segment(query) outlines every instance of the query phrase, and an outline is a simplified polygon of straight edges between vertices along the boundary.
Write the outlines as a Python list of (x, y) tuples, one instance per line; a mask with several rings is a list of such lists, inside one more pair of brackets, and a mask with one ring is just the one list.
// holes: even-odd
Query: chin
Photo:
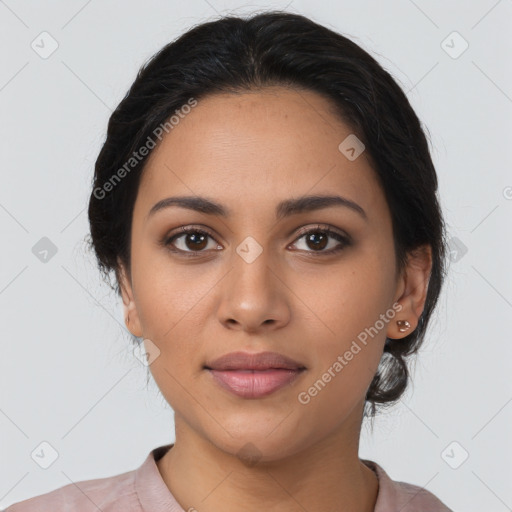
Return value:
[(210, 442), (228, 455), (236, 457), (246, 466), (251, 467), (257, 464), (266, 463), (281, 460), (296, 453), (300, 448), (301, 444), (300, 440), (294, 439), (292, 433), (284, 430), (276, 431), (275, 434), (268, 435), (272, 430), (263, 429), (253, 424), (251, 428), (237, 436), (232, 437), (226, 432), (222, 439), (216, 439), (210, 438)]

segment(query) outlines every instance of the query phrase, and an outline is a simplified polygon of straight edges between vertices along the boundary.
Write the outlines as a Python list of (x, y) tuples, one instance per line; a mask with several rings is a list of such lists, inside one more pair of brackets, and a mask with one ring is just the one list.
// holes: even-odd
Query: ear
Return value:
[(128, 329), (135, 337), (143, 337), (139, 316), (137, 311), (132, 287), (131, 278), (128, 274), (123, 263), (119, 261), (119, 273), (118, 280), (123, 302), (125, 323)]
[[(432, 266), (432, 251), (430, 245), (423, 245), (408, 253), (407, 263), (398, 281), (394, 302), (399, 304), (401, 308), (397, 313), (394, 319), (389, 325), (387, 333), (387, 337), (393, 339), (399, 339), (407, 336), (415, 330), (424, 308)], [(397, 321), (406, 320), (411, 326), (404, 332), (400, 332)]]

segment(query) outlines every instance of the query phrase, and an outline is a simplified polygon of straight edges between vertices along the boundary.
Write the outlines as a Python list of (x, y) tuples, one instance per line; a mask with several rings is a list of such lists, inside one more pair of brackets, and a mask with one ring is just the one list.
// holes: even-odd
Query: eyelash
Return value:
[[(312, 233), (319, 233), (324, 234), (335, 239), (343, 245), (327, 251), (305, 251), (314, 256), (331, 255), (339, 252), (351, 244), (350, 238), (335, 231), (334, 231), (328, 226), (317, 225), (316, 227), (307, 229), (301, 231), (293, 243), (294, 244), (300, 239)], [(185, 251), (175, 248), (171, 248), (174, 241), (179, 238), (190, 233), (206, 235), (213, 239), (218, 245), (217, 241), (209, 231), (192, 226), (188, 226), (179, 228), (179, 233), (164, 237), (162, 244), (172, 252), (177, 253), (186, 257), (198, 257), (206, 250), (198, 251)]]

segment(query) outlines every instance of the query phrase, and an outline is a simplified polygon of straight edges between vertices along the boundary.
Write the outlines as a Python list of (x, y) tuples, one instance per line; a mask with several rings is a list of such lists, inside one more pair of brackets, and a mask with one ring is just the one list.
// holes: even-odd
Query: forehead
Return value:
[(251, 208), (271, 207), (284, 198), (302, 196), (308, 194), (329, 194), (338, 193), (367, 207), (385, 208), (384, 199), (375, 175), (364, 152), (354, 160), (349, 160), (338, 147), (353, 132), (335, 113), (330, 101), (314, 92), (275, 87), (238, 94), (217, 94), (198, 100), (198, 104), (188, 114), (181, 116), (179, 121), (153, 151), (146, 164), (140, 186), (137, 201), (145, 213), (158, 201), (168, 196), (185, 195), (197, 195), (215, 197), (218, 202), (229, 205), (233, 211)]

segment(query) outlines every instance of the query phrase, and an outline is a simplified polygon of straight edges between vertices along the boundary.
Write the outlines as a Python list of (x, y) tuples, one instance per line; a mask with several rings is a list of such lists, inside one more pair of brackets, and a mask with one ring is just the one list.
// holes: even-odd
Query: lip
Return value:
[(306, 369), (304, 365), (286, 356), (273, 352), (263, 352), (254, 354), (242, 352), (234, 352), (225, 355), (205, 365), (205, 369), (211, 374), (217, 384), (239, 397), (250, 399), (260, 398), (271, 394), (295, 381)]
[(223, 371), (228, 370), (262, 370), (277, 369), (294, 370), (305, 369), (304, 365), (284, 355), (274, 352), (269, 352), (251, 353), (238, 351), (226, 354), (212, 361), (205, 364), (206, 369)]
[(240, 397), (250, 399), (260, 398), (271, 394), (291, 383), (305, 370), (303, 369), (288, 370), (284, 369), (254, 370), (216, 370), (208, 369), (216, 382), (223, 388)]

